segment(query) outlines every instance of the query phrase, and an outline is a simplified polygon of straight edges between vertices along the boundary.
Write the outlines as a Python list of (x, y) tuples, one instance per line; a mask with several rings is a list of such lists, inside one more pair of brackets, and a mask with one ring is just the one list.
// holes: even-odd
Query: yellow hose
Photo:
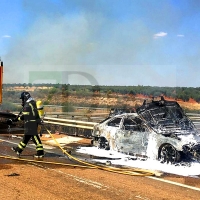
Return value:
[(10, 159), (15, 160), (29, 162), (36, 163), (49, 164), (65, 166), (73, 167), (86, 168), (95, 169), (99, 169), (115, 173), (127, 175), (136, 176), (151, 176), (155, 175), (155, 173), (149, 170), (145, 170), (132, 168), (123, 168), (109, 167), (104, 167), (97, 165), (92, 164), (81, 160), (76, 158), (71, 155), (65, 150), (64, 150), (58, 142), (47, 128), (45, 126), (45, 128), (55, 142), (62, 151), (65, 154), (70, 158), (84, 165), (78, 165), (62, 163), (54, 162), (50, 162), (38, 160), (32, 160), (19, 158), (8, 156), (0, 156), (0, 158), (6, 159)]

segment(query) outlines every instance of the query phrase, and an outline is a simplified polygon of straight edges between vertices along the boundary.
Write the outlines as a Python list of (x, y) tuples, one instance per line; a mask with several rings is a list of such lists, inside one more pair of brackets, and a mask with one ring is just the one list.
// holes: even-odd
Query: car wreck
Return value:
[(95, 126), (92, 133), (92, 144), (97, 147), (103, 149), (116, 151), (142, 158), (148, 158), (160, 160), (162, 162), (168, 162), (175, 163), (183, 160), (184, 159), (191, 159), (200, 161), (200, 134), (191, 120), (190, 120), (176, 101), (168, 101), (161, 97), (161, 99), (157, 101), (152, 100), (151, 102), (144, 101), (143, 105), (141, 107), (137, 108), (135, 113), (124, 113), (117, 115), (112, 115), (107, 118)]

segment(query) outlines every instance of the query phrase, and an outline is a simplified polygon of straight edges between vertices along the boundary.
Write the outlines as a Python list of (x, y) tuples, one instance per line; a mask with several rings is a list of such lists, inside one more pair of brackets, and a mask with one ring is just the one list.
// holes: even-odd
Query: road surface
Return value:
[[(41, 199), (48, 200), (78, 200), (82, 199), (87, 200), (155, 200), (196, 200), (200, 199), (200, 178), (183, 177), (167, 174), (161, 177), (153, 177), (133, 176), (118, 174), (97, 169), (71, 167), (59, 165), (36, 163), (0, 158), (0, 182), (1, 188), (0, 199), (15, 200), (19, 199), (34, 200)], [(46, 154), (45, 155), (44, 161), (56, 162), (70, 164), (77, 164), (77, 163), (65, 157), (61, 151), (55, 147), (44, 145)], [(21, 138), (14, 138), (0, 135), (0, 156), (16, 156), (14, 152), (10, 150), (12, 146), (18, 144)], [(34, 145), (30, 143), (24, 151), (21, 158), (31, 160), (35, 151)], [(67, 144), (67, 148), (75, 144)]]

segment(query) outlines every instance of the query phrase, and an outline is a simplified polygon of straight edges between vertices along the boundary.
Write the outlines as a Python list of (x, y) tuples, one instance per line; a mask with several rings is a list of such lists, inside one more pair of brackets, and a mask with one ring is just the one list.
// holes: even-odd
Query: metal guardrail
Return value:
[(98, 124), (94, 122), (90, 122), (75, 120), (63, 119), (59, 118), (55, 118), (45, 117), (44, 119), (44, 123), (55, 125), (67, 126), (70, 127), (79, 128), (92, 130), (94, 126), (94, 125)]
[(75, 112), (46, 112), (45, 115), (46, 117), (53, 118), (68, 119), (75, 120), (88, 121), (99, 122), (106, 118), (109, 114), (110, 113), (98, 113), (100, 112), (95, 113), (91, 113)]
[[(70, 128), (84, 129), (87, 130), (93, 130), (93, 127), (99, 122), (90, 122), (77, 120), (69, 119), (55, 118), (49, 117), (45, 117), (44, 120), (45, 123), (54, 126), (62, 126)], [(199, 130), (200, 128), (200, 114), (196, 114), (188, 113), (187, 115), (197, 127)], [(101, 113), (100, 116), (103, 120), (103, 117)]]
[(95, 116), (104, 116), (110, 114), (108, 112), (100, 113), (90, 113), (76, 112), (45, 112), (46, 115), (57, 115), (61, 116), (62, 114), (62, 116), (66, 115), (71, 116), (88, 116), (86, 115)]
[(188, 117), (194, 124), (198, 129), (200, 129), (200, 125), (199, 127), (200, 123), (200, 114), (188, 113), (185, 114), (188, 116)]

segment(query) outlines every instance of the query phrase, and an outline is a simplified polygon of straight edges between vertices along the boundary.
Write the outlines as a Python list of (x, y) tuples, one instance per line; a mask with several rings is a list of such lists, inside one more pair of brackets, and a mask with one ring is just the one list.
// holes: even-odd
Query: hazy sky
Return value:
[[(4, 83), (52, 82), (75, 84), (123, 85), (166, 86), (177, 87), (175, 86), (200, 87), (200, 28), (199, 24), (200, 18), (200, 0), (137, 0), (0, 0), (1, 5), (0, 26), (0, 54), (1, 58), (4, 62)], [(31, 77), (34, 73), (35, 78)]]

